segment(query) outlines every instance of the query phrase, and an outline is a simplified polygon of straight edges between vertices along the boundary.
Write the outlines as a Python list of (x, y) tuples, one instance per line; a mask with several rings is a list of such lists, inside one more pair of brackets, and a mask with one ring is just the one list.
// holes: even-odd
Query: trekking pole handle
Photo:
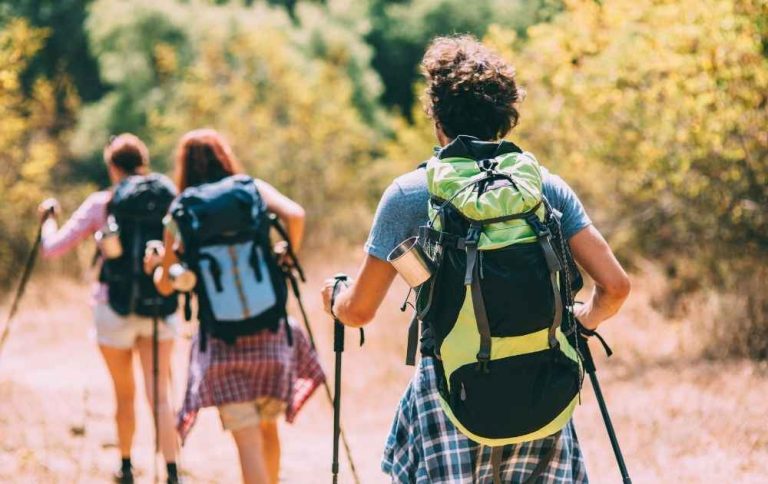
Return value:
[(587, 373), (592, 373), (596, 371), (596, 367), (594, 361), (588, 342), (590, 335), (587, 330), (578, 319), (575, 319), (577, 326), (578, 350), (582, 357), (582, 361), (584, 369)]
[(347, 287), (348, 276), (342, 273), (338, 273), (333, 277), (334, 283), (330, 304), (330, 308), (334, 319), (334, 352), (340, 353), (344, 351), (344, 333), (345, 327), (336, 316), (333, 311), (337, 297), (342, 286)]
[(49, 199), (45, 201), (44, 200), (43, 205), (46, 205), (43, 212), (43, 216), (40, 221), (43, 222), (52, 216), (56, 215), (56, 210), (58, 203), (53, 199)]

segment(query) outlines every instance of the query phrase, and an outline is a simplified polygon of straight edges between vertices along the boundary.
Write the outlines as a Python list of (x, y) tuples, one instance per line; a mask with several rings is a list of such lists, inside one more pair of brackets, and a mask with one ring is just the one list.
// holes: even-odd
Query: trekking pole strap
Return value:
[(597, 337), (606, 352), (606, 353), (609, 358), (613, 353), (613, 352), (604, 339), (597, 331), (588, 329), (577, 319), (575, 319), (577, 325), (578, 341), (578, 350), (582, 358), (582, 362), (585, 370), (587, 373), (592, 374), (596, 372), (596, 368), (592, 354), (588, 343), (588, 339), (593, 336)]

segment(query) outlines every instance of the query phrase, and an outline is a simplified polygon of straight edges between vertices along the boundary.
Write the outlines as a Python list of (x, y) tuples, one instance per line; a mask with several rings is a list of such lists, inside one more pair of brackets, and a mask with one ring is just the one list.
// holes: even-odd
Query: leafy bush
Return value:
[(428, 44), (434, 36), (461, 33), (470, 33), (480, 37), (484, 36), (489, 26), (495, 24), (503, 25), (523, 35), (530, 25), (549, 19), (562, 8), (562, 0), (475, 0), (471, 2), (464, 0), (369, 0), (370, 33), (366, 36), (374, 51), (373, 66), (381, 77), (385, 87), (383, 101), (386, 105), (397, 108), (406, 115), (410, 115), (415, 103), (413, 84), (418, 78), (418, 66)]
[(518, 67), (529, 96), (522, 108), (520, 142), (576, 184), (624, 256), (642, 255), (662, 262), (678, 285), (680, 294), (712, 286), (742, 296), (750, 309), (741, 321), (729, 321), (734, 331), (749, 331), (760, 348), (749, 352), (768, 355), (768, 315), (764, 282), (755, 265), (768, 260), (768, 130), (768, 61), (765, 56), (767, 3), (759, 0), (658, 2), (649, 0), (617, 0), (609, 2), (569, 2), (567, 11), (549, 23), (530, 28), (528, 42), (522, 43), (500, 28), (490, 33), (489, 41), (505, 50)]
[[(3, 241), (0, 245), (0, 273), (13, 274), (23, 261), (21, 255), (29, 250), (29, 242), (36, 227), (35, 209), (51, 182), (50, 172), (57, 160), (59, 151), (57, 143), (49, 135), (49, 131), (56, 121), (54, 114), (56, 105), (53, 88), (50, 82), (40, 79), (34, 83), (28, 95), (23, 92), (21, 77), (30, 60), (43, 45), (47, 31), (31, 28), (25, 20), (13, 19), (0, 27), (0, 201), (0, 231)], [(3, 286), (11, 282), (4, 279)]]
[[(186, 4), (150, 1), (126, 2), (104, 0), (95, 2), (88, 24), (94, 51), (104, 77), (114, 90), (100, 102), (83, 110), (80, 131), (73, 142), (80, 154), (98, 153), (108, 132), (134, 131), (148, 142), (157, 166), (167, 170), (177, 140), (190, 129), (209, 125), (225, 133), (250, 173), (270, 181), (308, 208), (315, 241), (335, 237), (360, 237), (367, 228), (356, 222), (370, 214), (373, 198), (379, 194), (381, 182), (370, 178), (368, 168), (380, 142), (380, 133), (368, 125), (376, 118), (383, 119), (376, 102), (376, 84), (367, 81), (375, 76), (366, 65), (367, 50), (357, 37), (339, 27), (322, 29), (320, 22), (297, 32), (284, 12), (266, 7), (216, 6), (193, 2)], [(323, 16), (321, 11), (308, 8), (298, 10), (299, 17)]]

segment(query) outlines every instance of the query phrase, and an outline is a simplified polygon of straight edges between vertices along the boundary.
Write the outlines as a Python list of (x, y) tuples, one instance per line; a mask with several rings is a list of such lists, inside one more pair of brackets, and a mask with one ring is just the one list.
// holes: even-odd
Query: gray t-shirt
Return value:
[[(393, 248), (406, 239), (417, 234), (419, 227), (428, 223), (428, 202), (429, 198), (426, 177), (426, 170), (418, 169), (398, 177), (385, 191), (379, 203), (370, 233), (364, 249), (368, 254), (385, 261)], [(568, 239), (592, 223), (574, 191), (558, 176), (544, 170), (543, 192), (552, 207), (562, 213), (561, 224), (564, 236)]]

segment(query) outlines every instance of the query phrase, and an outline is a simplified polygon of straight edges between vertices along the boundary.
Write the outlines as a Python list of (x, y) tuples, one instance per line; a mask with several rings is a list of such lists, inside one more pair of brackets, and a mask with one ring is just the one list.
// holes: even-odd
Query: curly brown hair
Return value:
[(425, 101), (425, 110), (450, 139), (462, 135), (471, 135), (483, 140), (495, 140), (504, 137), (518, 123), (519, 115), (516, 105), (522, 98), (524, 92), (517, 85), (515, 79), (515, 69), (497, 54), (487, 48), (471, 35), (436, 37), (428, 47), (421, 64), (422, 71), (427, 82)]

